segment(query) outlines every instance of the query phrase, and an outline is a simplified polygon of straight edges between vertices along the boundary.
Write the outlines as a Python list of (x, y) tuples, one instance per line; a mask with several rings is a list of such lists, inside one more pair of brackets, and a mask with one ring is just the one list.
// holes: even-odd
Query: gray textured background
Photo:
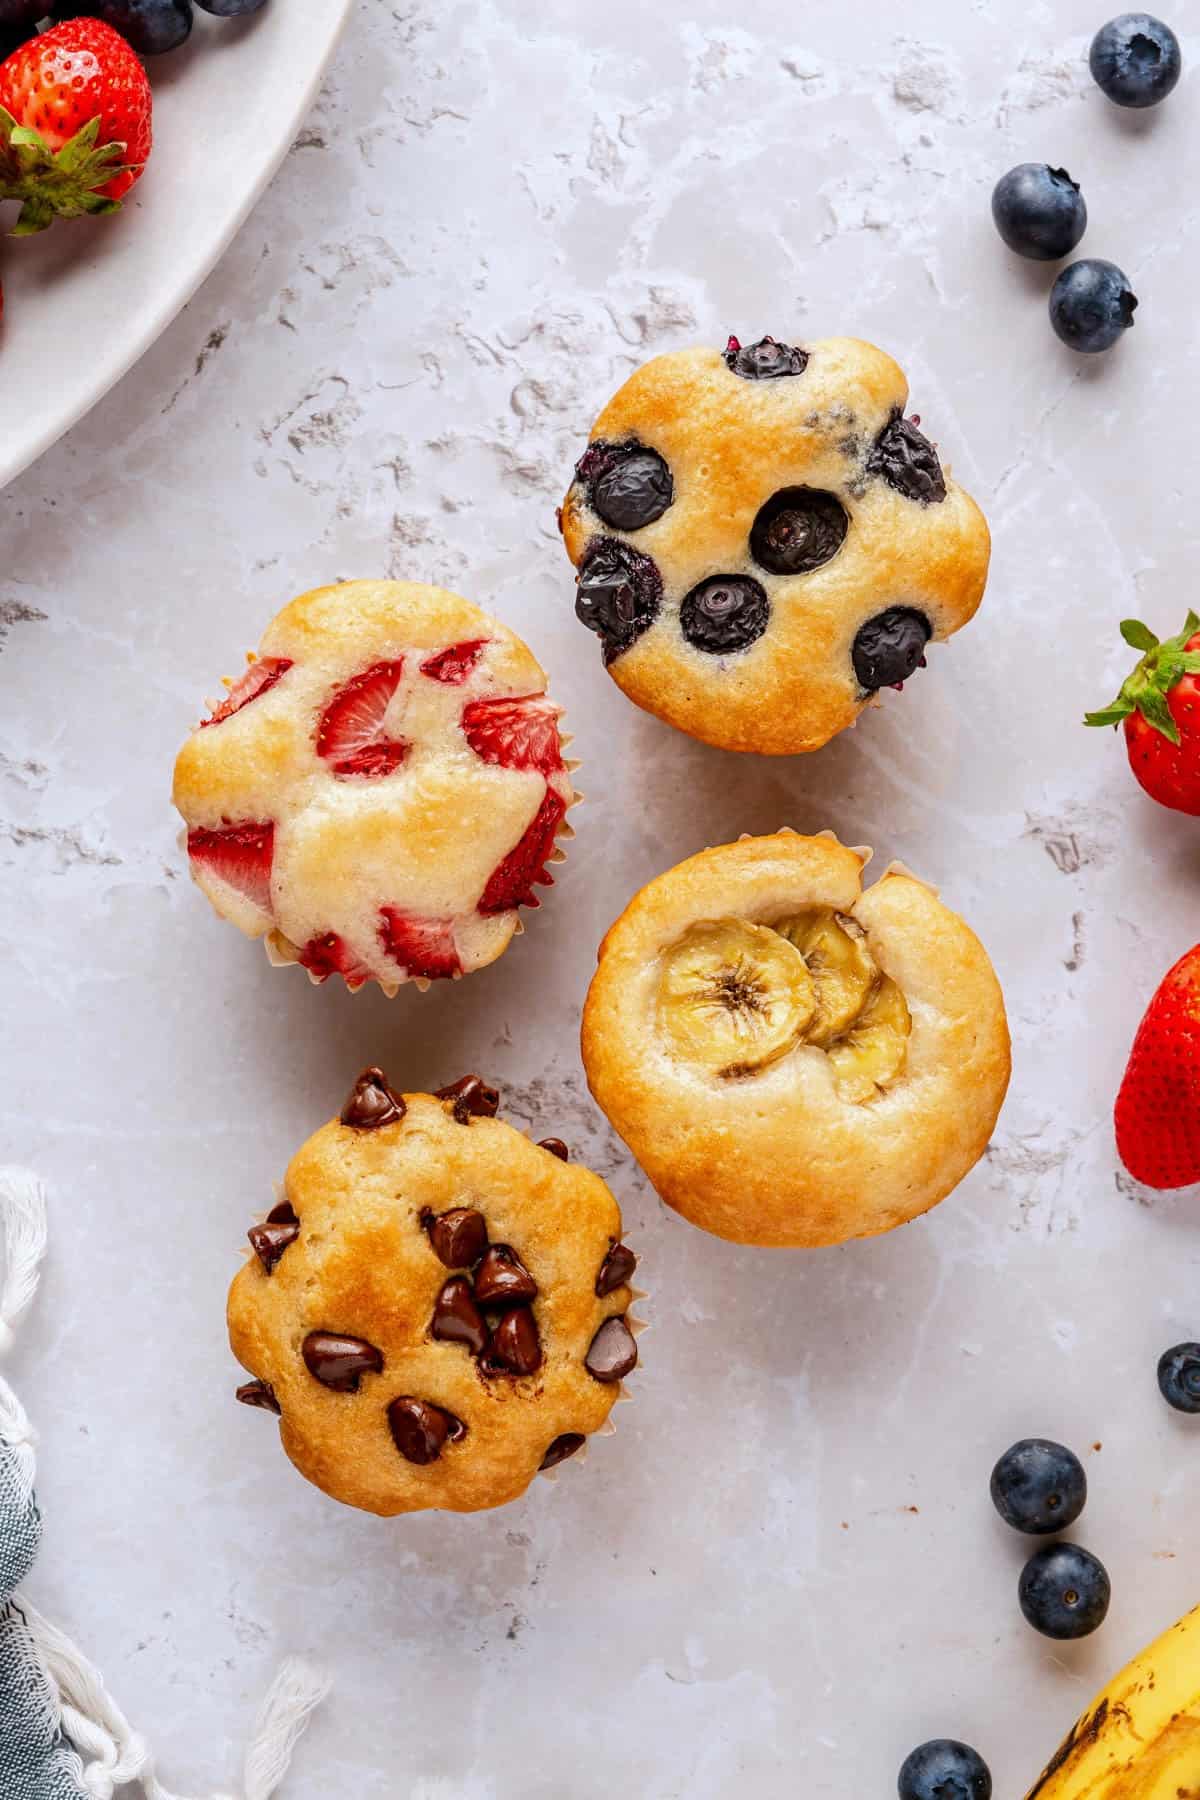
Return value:
[[(332, 1665), (338, 1680), (287, 1793), (380, 1800), (439, 1777), (460, 1800), (886, 1795), (910, 1744), (943, 1730), (979, 1744), (1005, 1797), (1023, 1790), (1097, 1680), (1197, 1597), (1193, 1431), (1157, 1400), (1157, 1352), (1200, 1327), (1196, 1198), (1141, 1195), (1115, 1171), (1108, 1112), (1136, 1020), (1160, 973), (1196, 936), (1197, 829), (1140, 799), (1116, 743), (1075, 723), (1116, 687), (1123, 613), (1175, 630), (1195, 593), (1196, 210), (1183, 178), (1198, 156), (1194, 76), (1157, 116), (1121, 116), (1089, 85), (1082, 54), (1104, 8), (1079, 0), (739, 7), (608, 1), (434, 5), (362, 0), (319, 104), (272, 189), (213, 278), (130, 378), (0, 500), (0, 923), (5, 953), (3, 1145), (53, 1182), (55, 1242), (48, 1292), (15, 1370), (42, 1432), (47, 1541), (33, 1596), (84, 1641), (182, 1789), (229, 1781), (253, 1703), (280, 1652), (296, 1647)], [(616, 1186), (654, 1298), (636, 1401), (588, 1461), (501, 1514), (382, 1523), (338, 1510), (289, 1471), (268, 1418), (234, 1406), (221, 1309), (244, 1229), (294, 1148), (369, 1059), (407, 1085), (438, 1084), (475, 1065), (504, 1086), (510, 1116), (570, 1139)], [(597, 938), (638, 883), (704, 843), (785, 823), (873, 843), (935, 881), (981, 932), (1006, 986), (1017, 1047), (1014, 1088), (988, 1159), (937, 1214), (883, 1241), (809, 1256), (731, 1250), (662, 1211), (585, 1096), (575, 1036)], [(727, 332), (873, 337), (910, 369), (915, 410), (992, 517), (997, 555), (983, 614), (907, 691), (814, 759), (763, 763), (701, 748), (627, 705), (576, 622), (553, 510), (594, 411), (636, 361)], [(569, 709), (589, 801), (560, 888), (500, 965), (449, 990), (353, 998), (272, 969), (189, 889), (167, 800), (172, 756), (199, 703), (294, 591), (378, 571), (458, 584), (529, 636)], [(1022, 1626), (1014, 1592), (1022, 1547), (991, 1514), (985, 1486), (994, 1455), (1025, 1432), (1061, 1434), (1086, 1456), (1093, 1492), (1079, 1535), (1110, 1564), (1114, 1609), (1096, 1639), (1057, 1650)], [(1046, 274), (1004, 253), (987, 216), (995, 176), (1025, 156), (1064, 162), (1084, 183), (1093, 221), (1084, 249), (1122, 262), (1143, 299), (1136, 329), (1110, 360), (1072, 360), (1045, 321)]]

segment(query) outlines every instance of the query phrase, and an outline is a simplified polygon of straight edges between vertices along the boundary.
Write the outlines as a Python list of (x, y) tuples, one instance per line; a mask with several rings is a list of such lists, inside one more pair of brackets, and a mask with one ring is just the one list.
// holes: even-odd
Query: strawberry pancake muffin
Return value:
[(403, 982), (456, 977), (494, 962), (521, 928), (518, 908), (539, 905), (535, 888), (553, 883), (547, 865), (560, 860), (573, 791), (556, 705), (547, 697), (545, 673), (517, 635), (467, 600), (437, 587), (391, 581), (358, 581), (311, 591), (291, 603), (272, 621), (250, 666), (185, 743), (175, 766), (174, 802), (186, 822), (190, 872), (218, 912), (250, 936), (263, 938), (273, 962), (302, 964), (316, 983), (337, 975), (353, 990), (372, 980), (392, 995)]
[(534, 1142), (496, 1117), (500, 1095), (474, 1074), (432, 1095), (395, 1093), (379, 1068), (361, 1074), (340, 1113), (302, 1146), (288, 1168), (282, 1201), (248, 1233), (251, 1254), (229, 1290), (228, 1323), (233, 1353), (252, 1377), (236, 1391), (239, 1401), (279, 1416), (284, 1449), (301, 1473), (336, 1500), (385, 1517), (430, 1507), (465, 1512), (497, 1506), (522, 1494), (535, 1477), (582, 1451), (588, 1436), (603, 1429), (637, 1358), (630, 1283), (638, 1259), (624, 1243), (618, 1203), (600, 1177), (572, 1162), (559, 1139)]

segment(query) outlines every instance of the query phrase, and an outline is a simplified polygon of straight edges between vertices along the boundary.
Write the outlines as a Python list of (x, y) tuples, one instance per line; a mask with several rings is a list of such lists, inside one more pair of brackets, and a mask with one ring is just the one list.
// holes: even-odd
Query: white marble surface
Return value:
[[(909, 1746), (944, 1731), (978, 1743), (1005, 1798), (1021, 1793), (1097, 1680), (1197, 1597), (1196, 1433), (1158, 1401), (1153, 1363), (1165, 1344), (1199, 1332), (1197, 1197), (1142, 1195), (1116, 1172), (1108, 1113), (1137, 1017), (1161, 972), (1196, 937), (1197, 828), (1140, 798), (1116, 741), (1076, 724), (1117, 683), (1123, 613), (1175, 630), (1195, 592), (1196, 211), (1184, 179), (1200, 148), (1193, 74), (1157, 117), (1119, 116), (1087, 82), (1082, 52), (1104, 9), (1093, 1), (913, 0), (907, 7), (554, 0), (445, 4), (362, 0), (319, 104), (276, 182), (214, 277), (134, 373), (0, 500), (0, 897), (4, 951), (3, 1147), (53, 1184), (55, 1239), (47, 1289), (14, 1371), (41, 1428), (46, 1547), (32, 1593), (94, 1652), (182, 1792), (229, 1784), (256, 1696), (286, 1649), (325, 1660), (338, 1680), (286, 1792), (384, 1800), (438, 1777), (459, 1800), (887, 1795)], [(381, 1522), (337, 1509), (291, 1473), (267, 1418), (233, 1405), (221, 1305), (246, 1224), (292, 1151), (369, 1059), (415, 1086), (479, 1067), (504, 1086), (510, 1116), (566, 1137), (615, 1184), (654, 1297), (636, 1400), (588, 1463), (497, 1515)], [(808, 1256), (732, 1250), (663, 1211), (584, 1094), (577, 1017), (599, 935), (638, 883), (703, 843), (781, 824), (834, 828), (926, 873), (981, 931), (1006, 985), (1015, 1037), (1015, 1083), (988, 1159), (936, 1214), (884, 1240)], [(626, 704), (576, 622), (552, 510), (595, 408), (636, 360), (729, 331), (871, 336), (910, 367), (915, 407), (992, 516), (997, 557), (983, 614), (905, 693), (814, 759), (763, 763), (700, 748)], [(451, 990), (353, 998), (278, 971), (211, 915), (184, 875), (167, 798), (172, 755), (198, 704), (284, 599), (312, 583), (378, 570), (449, 581), (491, 604), (534, 642), (575, 725), (589, 803), (561, 886), (503, 962)], [(1086, 1457), (1093, 1492), (1079, 1534), (1111, 1567), (1115, 1602), (1096, 1638), (1058, 1650), (1022, 1625), (1014, 1593), (1023, 1547), (990, 1513), (986, 1478), (996, 1453), (1030, 1431), (1062, 1436)], [(987, 216), (994, 177), (1026, 156), (1065, 162), (1084, 183), (1093, 221), (1084, 249), (1122, 262), (1143, 299), (1136, 329), (1109, 361), (1073, 361), (1045, 320), (1046, 275), (1003, 252)]]

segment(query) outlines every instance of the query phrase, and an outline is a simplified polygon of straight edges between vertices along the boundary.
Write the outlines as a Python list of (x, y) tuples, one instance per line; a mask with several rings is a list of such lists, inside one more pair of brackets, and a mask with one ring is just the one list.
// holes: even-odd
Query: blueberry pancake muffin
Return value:
[(991, 547), (987, 525), (975, 502), (953, 482), (915, 418), (905, 417), (909, 394), (903, 372), (888, 355), (864, 341), (831, 338), (796, 347), (766, 337), (753, 345), (692, 349), (659, 356), (634, 373), (601, 413), (561, 510), (560, 526), (577, 575), (576, 614), (600, 638), (609, 673), (635, 703), (706, 743), (774, 755), (812, 751), (852, 723), (882, 688), (901, 685), (923, 662), (928, 641), (947, 638), (971, 619), (983, 596)]
[(1010, 1071), (1009, 1039), (1001, 989), (980, 941), (929, 887), (896, 865), (864, 892), (861, 873), (870, 853), (844, 847), (830, 833), (808, 838), (785, 831), (704, 851), (651, 882), (632, 901), (604, 939), (583, 1015), (583, 1055), (591, 1091), (664, 1200), (695, 1224), (730, 1240), (769, 1246), (820, 1246), (887, 1231), (932, 1207), (949, 1193), (983, 1154), (1004, 1099)]
[(431, 1507), (466, 1512), (497, 1506), (520, 1496), (537, 1474), (570, 1458), (603, 1426), (637, 1358), (629, 1284), (637, 1259), (621, 1240), (621, 1212), (602, 1179), (570, 1161), (561, 1140), (534, 1142), (496, 1117), (499, 1094), (474, 1075), (432, 1095), (395, 1093), (379, 1068), (361, 1075), (339, 1116), (308, 1140), (288, 1167), (282, 1200), (249, 1234), (250, 1255), (229, 1291), (228, 1322), (232, 1352), (252, 1377), (236, 1391), (239, 1401), (278, 1415), (283, 1448), (302, 1474), (335, 1499), (384, 1517)]
[(353, 990), (372, 980), (393, 995), (401, 983), (461, 976), (497, 959), (520, 928), (518, 908), (538, 906), (537, 885), (548, 885), (574, 795), (558, 717), (538, 661), (514, 633), (466, 599), (436, 587), (393, 581), (357, 581), (311, 591), (291, 603), (273, 620), (246, 672), (188, 738), (175, 765), (174, 802), (186, 822), (190, 872), (218, 912), (252, 937), (263, 938), (273, 962), (302, 964), (316, 983), (335, 975)]

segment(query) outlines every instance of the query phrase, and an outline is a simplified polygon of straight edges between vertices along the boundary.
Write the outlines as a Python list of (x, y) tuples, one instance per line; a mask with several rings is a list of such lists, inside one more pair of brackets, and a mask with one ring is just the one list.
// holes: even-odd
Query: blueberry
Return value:
[(154, 55), (172, 50), (183, 44), (192, 31), (193, 17), (191, 0), (59, 0), (52, 10), (55, 20), (84, 16), (100, 18), (119, 32), (139, 55)]
[(767, 335), (754, 344), (743, 346), (737, 338), (731, 335), (723, 354), (727, 367), (736, 374), (747, 379), (772, 379), (803, 374), (808, 362), (808, 353), (801, 348), (781, 343)]
[(1045, 1534), (1065, 1529), (1079, 1517), (1087, 1499), (1087, 1484), (1084, 1469), (1076, 1456), (1067, 1448), (1053, 1441), (1033, 1438), (1017, 1442), (998, 1460), (992, 1472), (990, 1488), (993, 1503), (1005, 1522), (1016, 1530), (1031, 1534)]
[(944, 476), (935, 447), (919, 430), (915, 421), (902, 417), (898, 412), (879, 435), (868, 460), (868, 472), (882, 476), (887, 483), (907, 497), (923, 504), (940, 503), (947, 497)]
[(1093, 79), (1110, 100), (1124, 108), (1150, 108), (1166, 98), (1176, 86), (1183, 68), (1179, 41), (1169, 26), (1147, 13), (1129, 13), (1110, 20), (1095, 36), (1090, 49), (1089, 64)]
[(661, 517), (671, 505), (674, 497), (673, 479), (666, 461), (656, 452), (634, 441), (618, 445), (599, 440), (590, 445), (576, 467), (576, 478), (586, 483), (592, 507), (611, 529), (627, 531), (640, 529)]
[(898, 1780), (899, 1800), (991, 1800), (992, 1784), (989, 1769), (974, 1749), (956, 1740), (936, 1739), (923, 1744), (909, 1754), (901, 1768)]
[(585, 552), (577, 577), (576, 613), (580, 621), (602, 638), (606, 665), (636, 640), (655, 619), (661, 605), (662, 579), (656, 564), (648, 557), (617, 540), (603, 538), (594, 541)]
[(1054, 1639), (1067, 1640), (1087, 1636), (1103, 1622), (1109, 1607), (1111, 1589), (1106, 1569), (1094, 1555), (1076, 1544), (1062, 1543), (1043, 1547), (1034, 1553), (1022, 1570), (1019, 1581), (1019, 1602), (1026, 1621), (1039, 1632)]
[(740, 651), (756, 641), (766, 630), (770, 614), (770, 604), (764, 588), (754, 578), (735, 575), (716, 575), (700, 583), (685, 597), (680, 612), (680, 626), (686, 640), (697, 648), (713, 654)]
[(885, 686), (894, 686), (908, 679), (921, 663), (932, 629), (926, 616), (911, 608), (891, 608), (867, 621), (857, 632), (852, 651), (853, 666), (861, 688), (869, 693)]
[(1134, 322), (1133, 315), (1138, 303), (1123, 272), (1115, 264), (1099, 259), (1083, 259), (1070, 265), (1060, 273), (1051, 291), (1049, 307), (1052, 326), (1061, 340), (1075, 351), (1086, 354), (1098, 353), (1109, 349)]
[(759, 511), (750, 534), (750, 548), (757, 564), (771, 572), (783, 576), (809, 573), (830, 560), (842, 546), (848, 527), (847, 513), (837, 497), (827, 491), (804, 487), (781, 489)]
[(1200, 1413), (1200, 1344), (1185, 1341), (1164, 1352), (1158, 1363), (1157, 1376), (1160, 1390), (1165, 1400), (1176, 1410), (1190, 1414)]
[(194, 0), (196, 4), (210, 14), (221, 17), (236, 17), (248, 15), (258, 12), (266, 4), (266, 0)]
[(1010, 170), (997, 184), (992, 195), (992, 214), (999, 234), (1010, 249), (1024, 257), (1046, 261), (1056, 260), (1070, 253), (1083, 237), (1087, 222), (1087, 208), (1079, 187), (1065, 169), (1034, 163), (1023, 163)]

